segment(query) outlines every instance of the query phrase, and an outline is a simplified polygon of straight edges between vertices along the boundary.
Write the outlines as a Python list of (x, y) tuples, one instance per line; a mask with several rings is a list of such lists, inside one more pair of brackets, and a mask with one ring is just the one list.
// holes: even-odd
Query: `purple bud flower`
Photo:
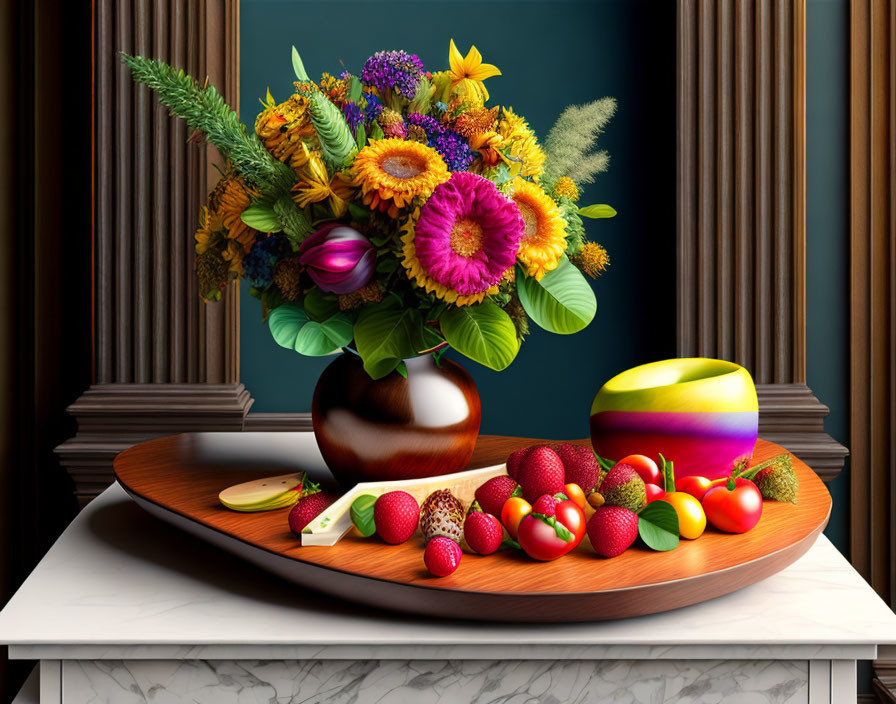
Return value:
[(340, 223), (329, 223), (303, 241), (298, 250), (299, 262), (306, 267), (307, 272), (316, 285), (325, 291), (338, 294), (344, 294), (353, 292), (364, 286), (374, 274), (376, 253), (374, 247), (364, 235), (352, 228)]

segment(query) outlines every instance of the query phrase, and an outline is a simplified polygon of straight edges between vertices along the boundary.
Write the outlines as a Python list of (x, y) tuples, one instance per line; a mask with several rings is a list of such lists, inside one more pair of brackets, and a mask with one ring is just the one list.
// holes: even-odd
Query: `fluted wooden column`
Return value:
[(851, 359), (851, 529), (850, 556), (855, 567), (890, 605), (896, 609), (896, 534), (894, 530), (896, 511), (896, 310), (896, 0), (856, 0), (851, 5), (851, 235), (850, 239), (851, 319), (850, 337)]
[(682, 356), (704, 356), (732, 360), (752, 371), (760, 401), (760, 435), (786, 445), (828, 480), (839, 474), (847, 450), (823, 432), (823, 420), (828, 412), (806, 385), (805, 236), (805, 0), (678, 0), (678, 353)]
[(95, 3), (94, 108), (94, 350), (94, 383), (69, 410), (79, 421), (79, 434), (58, 449), (75, 480), (79, 496), (85, 501), (111, 481), (111, 460), (119, 450), (147, 437), (186, 430), (211, 429), (240, 430), (252, 399), (239, 381), (239, 288), (229, 286), (219, 303), (201, 304), (193, 269), (193, 235), (198, 224), (199, 210), (217, 179), (220, 158), (214, 148), (189, 135), (183, 121), (172, 118), (145, 86), (135, 84), (117, 54), (122, 51), (160, 58), (214, 84), (238, 109), (238, 0), (99, 0)]

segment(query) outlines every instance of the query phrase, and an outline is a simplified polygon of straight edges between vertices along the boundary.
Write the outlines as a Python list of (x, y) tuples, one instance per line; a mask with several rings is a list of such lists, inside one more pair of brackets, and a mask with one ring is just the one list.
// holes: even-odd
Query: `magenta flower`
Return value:
[(419, 218), (414, 227), (413, 243), (417, 260), (428, 278), (462, 296), (481, 294), (497, 284), (507, 269), (513, 265), (525, 225), (516, 204), (501, 194), (492, 182), (481, 176), (466, 172), (454, 172), (449, 181), (439, 185), (421, 209)]
[(376, 253), (373, 246), (366, 237), (354, 229), (340, 223), (329, 223), (303, 241), (298, 250), (299, 262), (306, 267), (307, 272), (316, 285), (325, 291), (338, 294), (344, 294), (354, 292), (366, 284), (374, 274)]

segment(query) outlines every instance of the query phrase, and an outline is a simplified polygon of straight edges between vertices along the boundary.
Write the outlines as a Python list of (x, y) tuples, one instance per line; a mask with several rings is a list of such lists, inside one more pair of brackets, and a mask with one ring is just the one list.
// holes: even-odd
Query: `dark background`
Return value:
[[(241, 115), (250, 127), (268, 86), (278, 101), (289, 95), (294, 78), (288, 50), (295, 43), (311, 76), (348, 69), (356, 73), (373, 51), (400, 48), (419, 55), (427, 70), (447, 69), (448, 42), (452, 37), (463, 54), (475, 43), (486, 62), (497, 65), (504, 75), (487, 80), (492, 104), (510, 105), (527, 119), (542, 138), (565, 106), (609, 95), (618, 99), (618, 111), (598, 143), (611, 154), (611, 168), (583, 191), (581, 203), (610, 203), (619, 213), (613, 220), (586, 221), (589, 236), (609, 249), (612, 267), (594, 283), (599, 308), (594, 322), (578, 335), (558, 336), (534, 328), (511, 367), (499, 374), (456, 355), (476, 380), (483, 403), (483, 432), (564, 439), (587, 436), (591, 402), (598, 388), (615, 373), (644, 362), (675, 356), (675, 81), (675, 3), (671, 0), (585, 0), (458, 2), (443, 0), (378, 2), (376, 13), (364, 12), (367, 2), (340, 0), (241, 0)], [(807, 0), (807, 372), (809, 387), (832, 409), (825, 428), (838, 441), (848, 446), (848, 5), (846, 0)], [(307, 358), (277, 346), (260, 320), (260, 307), (244, 287), (241, 300), (241, 378), (255, 399), (253, 412), (309, 411), (314, 383), (329, 358)], [(836, 506), (826, 533), (843, 553), (848, 549), (849, 466), (830, 486)], [(337, 20), (364, 15), (364, 22)]]

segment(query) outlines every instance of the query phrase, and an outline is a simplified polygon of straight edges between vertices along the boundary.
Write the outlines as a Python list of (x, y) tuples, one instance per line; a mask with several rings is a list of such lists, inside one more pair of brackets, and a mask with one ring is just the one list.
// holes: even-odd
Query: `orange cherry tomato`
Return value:
[(645, 484), (654, 484), (660, 486), (662, 485), (662, 475), (656, 462), (652, 459), (644, 455), (634, 454), (626, 457), (618, 461), (617, 464), (626, 464), (631, 466), (641, 477)]
[(671, 504), (678, 515), (679, 523), (679, 533), (681, 537), (692, 540), (701, 537), (706, 527), (707, 519), (700, 501), (687, 493), (679, 491), (665, 493), (658, 498)]
[(501, 521), (510, 536), (515, 539), (517, 538), (519, 525), (523, 518), (531, 512), (532, 508), (531, 504), (521, 497), (510, 497), (504, 504), (501, 513)]
[(565, 484), (564, 492), (568, 498), (578, 505), (579, 507), (584, 509), (586, 502), (586, 497), (581, 487), (577, 484), (573, 483)]

